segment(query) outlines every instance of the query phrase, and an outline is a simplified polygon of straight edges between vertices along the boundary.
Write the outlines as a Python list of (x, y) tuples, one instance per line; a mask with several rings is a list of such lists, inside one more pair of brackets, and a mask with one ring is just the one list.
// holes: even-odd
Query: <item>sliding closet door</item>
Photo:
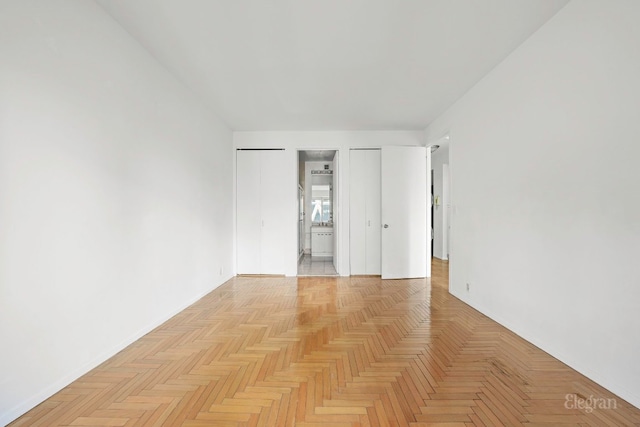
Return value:
[(237, 236), (237, 274), (261, 274), (261, 237), (262, 223), (260, 190), (261, 186), (261, 151), (242, 150), (236, 152), (237, 158), (236, 176)]
[[(261, 152), (261, 169), (260, 200), (262, 221), (261, 226), (261, 274), (284, 274), (285, 268), (285, 255), (286, 251), (284, 237), (287, 233), (286, 221), (287, 215), (287, 184), (287, 174), (284, 150), (266, 150)], [(289, 187), (289, 193), (291, 193), (292, 183)]]
[(381, 164), (380, 150), (350, 150), (350, 267), (352, 275), (379, 275), (381, 266), (381, 239), (380, 206)]
[(285, 244), (287, 209), (286, 199), (287, 177), (284, 150), (237, 150), (236, 184), (237, 228), (237, 274), (285, 274)]
[(380, 150), (367, 150), (366, 153), (366, 221), (366, 269), (365, 274), (370, 275), (377, 275), (381, 274), (381, 154)]
[(350, 229), (350, 275), (361, 275), (366, 274), (366, 176), (366, 150), (350, 150), (350, 179), (349, 183), (350, 191), (349, 209)]

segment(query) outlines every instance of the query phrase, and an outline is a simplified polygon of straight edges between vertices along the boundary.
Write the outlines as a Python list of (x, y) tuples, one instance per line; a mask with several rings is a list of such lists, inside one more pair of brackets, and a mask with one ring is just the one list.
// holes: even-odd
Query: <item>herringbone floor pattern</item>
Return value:
[[(435, 261), (433, 279), (382, 281), (379, 277), (317, 278), (236, 277), (14, 422), (13, 426), (241, 426), (430, 426), (605, 425), (609, 426), (640, 425), (640, 411), (451, 296), (447, 291), (447, 266)], [(615, 399), (616, 408), (599, 408), (588, 397)]]

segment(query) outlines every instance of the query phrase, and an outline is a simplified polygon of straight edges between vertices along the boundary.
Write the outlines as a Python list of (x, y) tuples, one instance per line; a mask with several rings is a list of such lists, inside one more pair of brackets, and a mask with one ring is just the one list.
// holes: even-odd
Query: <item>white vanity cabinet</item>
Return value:
[(311, 257), (320, 256), (333, 256), (333, 228), (331, 227), (321, 226), (323, 227), (312, 227), (311, 234)]

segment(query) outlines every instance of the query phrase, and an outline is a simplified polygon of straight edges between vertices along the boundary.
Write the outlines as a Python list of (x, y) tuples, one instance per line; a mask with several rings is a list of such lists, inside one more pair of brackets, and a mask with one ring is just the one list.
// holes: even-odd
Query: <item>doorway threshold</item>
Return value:
[(298, 276), (338, 276), (338, 275), (333, 264), (333, 257), (313, 257), (309, 254), (304, 254), (299, 263), (298, 264)]

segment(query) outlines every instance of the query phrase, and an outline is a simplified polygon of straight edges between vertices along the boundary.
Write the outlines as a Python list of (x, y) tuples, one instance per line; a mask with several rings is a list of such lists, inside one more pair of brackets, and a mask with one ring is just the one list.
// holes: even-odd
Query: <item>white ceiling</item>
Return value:
[(568, 0), (104, 0), (97, 0), (109, 13), (168, 69), (201, 97), (233, 130), (284, 130), (423, 129), (560, 9)]

